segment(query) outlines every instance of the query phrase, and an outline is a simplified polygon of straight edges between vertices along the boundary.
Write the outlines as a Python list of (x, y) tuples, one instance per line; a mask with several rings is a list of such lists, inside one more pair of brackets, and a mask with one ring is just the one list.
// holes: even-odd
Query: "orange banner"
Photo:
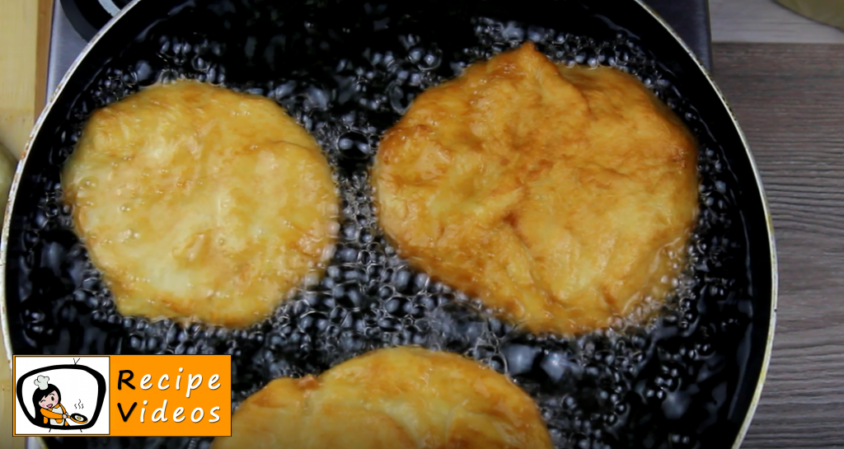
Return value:
[(80, 356), (14, 356), (15, 397), (14, 434), (18, 436), (42, 435), (63, 436), (231, 436), (231, 355)]
[(111, 363), (111, 436), (231, 436), (231, 356), (197, 355), (184, 356), (168, 355), (164, 356), (113, 356)]

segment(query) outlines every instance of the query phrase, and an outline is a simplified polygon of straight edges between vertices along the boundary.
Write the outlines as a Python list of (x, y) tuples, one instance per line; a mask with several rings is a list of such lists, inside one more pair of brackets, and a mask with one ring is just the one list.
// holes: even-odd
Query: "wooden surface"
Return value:
[[(833, 27), (819, 24), (794, 13), (771, 0), (710, 0), (712, 34), (713, 42), (769, 42), (792, 43), (844, 43), (844, 33)], [(826, 0), (832, 2), (840, 2), (844, 0)]]
[(49, 33), (52, 15), (52, 0), (0, 0), (0, 69), (0, 138), (0, 143), (18, 157), (22, 153), (34, 121), (44, 104), (49, 44)]
[(777, 332), (772, 360), (761, 402), (743, 448), (799, 448), (844, 447), (844, 275), (844, 45), (768, 44), (714, 44), (715, 78), (738, 117), (760, 169), (772, 212), (778, 248), (780, 283)]
[[(45, 102), (46, 92), (47, 62), (49, 54), (49, 40), (53, 6), (52, 0), (0, 0), (0, 151), (9, 151), (17, 157), (21, 155), (35, 120)], [(11, 373), (5, 361), (5, 350), (0, 344), (0, 424), (0, 448), (24, 448), (25, 438), (12, 438), (12, 388)]]

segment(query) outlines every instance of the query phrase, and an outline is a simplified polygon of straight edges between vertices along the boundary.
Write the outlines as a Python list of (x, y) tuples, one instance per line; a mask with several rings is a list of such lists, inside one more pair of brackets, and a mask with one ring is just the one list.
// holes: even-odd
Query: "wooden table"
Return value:
[[(45, 102), (46, 93), (47, 63), (53, 0), (0, 0), (0, 151), (9, 151), (18, 158), (22, 154), (31, 129)], [(5, 349), (0, 344), (0, 423), (0, 448), (19, 449), (25, 446), (24, 438), (12, 438), (12, 387), (11, 372), (5, 361)]]
[(743, 448), (799, 448), (844, 447), (844, 32), (799, 18), (767, 0), (711, 0), (715, 78), (738, 117), (758, 165), (772, 211), (779, 258), (780, 293), (774, 351), (763, 396)]

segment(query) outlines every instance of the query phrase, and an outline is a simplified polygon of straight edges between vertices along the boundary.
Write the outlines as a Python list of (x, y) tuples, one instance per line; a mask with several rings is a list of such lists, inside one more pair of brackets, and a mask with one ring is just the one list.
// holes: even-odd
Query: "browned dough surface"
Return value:
[(198, 319), (205, 322), (238, 327), (264, 320), (309, 273), (317, 276), (321, 264), (330, 256), (335, 240), (339, 202), (330, 168), (315, 140), (272, 100), (191, 81), (181, 81), (173, 84), (153, 86), (93, 113), (76, 148), (63, 170), (62, 181), (66, 202), (72, 206), (75, 227), (114, 296), (118, 311), (125, 315)]
[(558, 67), (528, 44), (471, 66), (458, 78), (422, 93), (404, 116), (383, 138), (372, 173), (381, 225), (398, 250), (413, 266), (473, 296), (533, 331), (570, 334), (606, 327), (633, 311), (649, 297), (662, 302), (683, 264), (682, 253), (696, 219), (698, 189), (695, 142), (680, 120), (633, 76), (611, 68)]
[(300, 379), (284, 378), (276, 379), (242, 403), (233, 416), (232, 437), (215, 439), (213, 449), (260, 448), (311, 449), (443, 449), (450, 448), (473, 449), (552, 449), (550, 437), (536, 405), (529, 396), (506, 377), (476, 362), (455, 354), (408, 347), (401, 347), (375, 351), (352, 359), (332, 368), (318, 378), (310, 376)]

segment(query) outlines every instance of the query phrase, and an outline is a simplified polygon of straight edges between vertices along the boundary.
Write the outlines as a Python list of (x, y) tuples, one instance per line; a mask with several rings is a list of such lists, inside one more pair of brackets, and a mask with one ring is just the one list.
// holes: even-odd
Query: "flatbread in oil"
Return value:
[(243, 402), (233, 416), (232, 437), (216, 438), (212, 449), (259, 448), (316, 449), (332, 448), (337, 449), (552, 449), (550, 437), (537, 407), (531, 398), (505, 376), (459, 355), (410, 347), (402, 347), (375, 351), (352, 359), (329, 370), (318, 378), (310, 376), (300, 379), (283, 378), (275, 380)]
[(313, 137), (272, 100), (192, 81), (181, 81), (173, 84), (153, 86), (94, 112), (61, 175), (65, 202), (73, 206), (74, 225), (115, 298), (116, 307), (121, 314), (150, 317), (189, 318), (232, 327), (246, 326), (266, 318), (307, 275), (319, 273), (320, 265), (330, 256), (337, 231), (338, 196), (329, 165)]
[(534, 332), (574, 334), (610, 326), (614, 320), (628, 316), (649, 298), (661, 303), (684, 264), (681, 256), (696, 220), (698, 208), (697, 153), (696, 142), (680, 120), (633, 76), (612, 68), (558, 67), (528, 43), (520, 48), (470, 66), (460, 77), (421, 93), (402, 119), (383, 136), (372, 173), (381, 226), (402, 255), (415, 267), (456, 288), (478, 297), (489, 307)]

